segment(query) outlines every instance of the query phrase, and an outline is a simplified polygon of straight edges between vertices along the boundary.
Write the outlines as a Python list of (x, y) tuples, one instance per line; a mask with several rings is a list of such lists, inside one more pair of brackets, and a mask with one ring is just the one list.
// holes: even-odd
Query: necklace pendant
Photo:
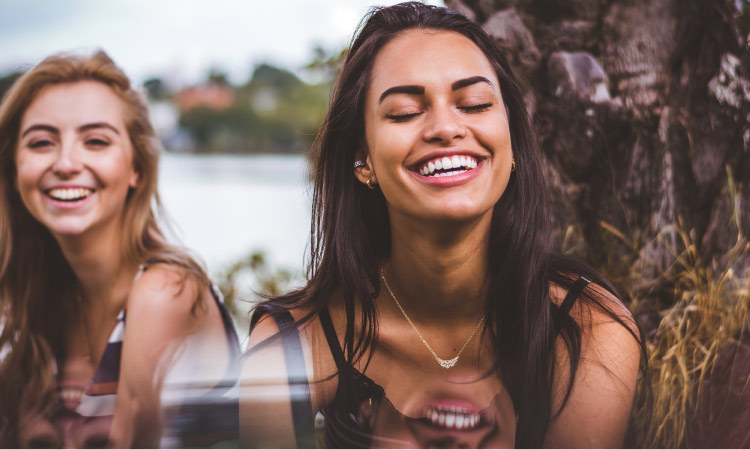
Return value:
[(459, 358), (459, 356), (457, 356), (449, 360), (446, 360), (436, 357), (436, 359), (440, 366), (447, 369), (452, 368), (457, 362)]

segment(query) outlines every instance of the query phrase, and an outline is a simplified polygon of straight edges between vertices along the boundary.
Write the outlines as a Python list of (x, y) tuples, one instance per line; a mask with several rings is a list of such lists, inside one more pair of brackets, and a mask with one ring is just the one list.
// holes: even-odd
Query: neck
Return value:
[(61, 247), (63, 254), (73, 270), (82, 287), (84, 306), (89, 321), (95, 323), (107, 320), (110, 316), (118, 314), (123, 307), (133, 278), (137, 270), (137, 264), (126, 264), (122, 255), (122, 237), (121, 226), (117, 225), (103, 229), (92, 229), (81, 235), (71, 236), (56, 236), (57, 240)]
[(384, 268), (384, 272), (395, 295), (412, 319), (418, 321), (420, 317), (432, 320), (454, 321), (460, 319), (475, 321), (484, 314), (484, 299), (483, 289), (486, 276), (486, 256), (491, 218), (491, 213), (474, 220), (457, 223), (420, 223), (391, 216), (391, 231), (392, 241), (391, 256)]

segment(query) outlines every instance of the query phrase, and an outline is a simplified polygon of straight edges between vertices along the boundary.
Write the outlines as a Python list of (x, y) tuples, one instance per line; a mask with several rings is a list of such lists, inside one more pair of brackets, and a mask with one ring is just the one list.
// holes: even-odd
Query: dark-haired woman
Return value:
[(505, 59), (480, 27), (448, 9), (413, 2), (373, 10), (365, 19), (347, 55), (316, 147), (310, 282), (302, 289), (258, 306), (245, 363), (240, 433), (246, 446), (304, 446), (312, 444), (315, 414), (322, 413), (325, 444), (330, 447), (614, 447), (622, 444), (635, 387), (640, 358), (639, 336), (633, 320), (607, 281), (584, 265), (551, 251), (545, 186), (534, 138), (520, 93)]

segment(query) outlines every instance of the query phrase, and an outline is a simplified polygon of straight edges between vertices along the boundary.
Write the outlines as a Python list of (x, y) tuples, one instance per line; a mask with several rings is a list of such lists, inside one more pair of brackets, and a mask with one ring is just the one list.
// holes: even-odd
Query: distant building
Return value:
[(231, 86), (222, 84), (210, 83), (200, 85), (187, 88), (180, 91), (175, 95), (174, 100), (175, 104), (181, 113), (199, 107), (203, 107), (219, 111), (225, 111), (229, 109), (234, 105), (236, 98), (234, 91)]

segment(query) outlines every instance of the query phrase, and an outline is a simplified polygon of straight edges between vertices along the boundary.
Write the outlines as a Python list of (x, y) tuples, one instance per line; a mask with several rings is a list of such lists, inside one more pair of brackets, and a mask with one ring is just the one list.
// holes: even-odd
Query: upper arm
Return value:
[[(292, 403), (289, 372), (286, 350), (276, 322), (269, 314), (260, 319), (251, 332), (246, 352), (242, 360), (240, 402), (240, 447), (294, 448), (298, 446), (295, 435), (295, 424), (292, 413)], [(328, 365), (326, 354), (319, 351), (322, 331), (319, 320), (316, 318), (297, 327), (302, 347), (303, 361), (296, 360), (296, 367), (305, 373), (292, 373), (292, 378), (298, 380), (303, 377), (307, 379), (313, 416), (322, 408), (335, 391), (337, 384), (336, 380), (327, 376), (334, 373)], [(298, 321), (304, 314), (301, 310), (292, 310), (292, 316)]]
[(568, 447), (572, 448), (591, 447), (607, 448), (622, 446), (635, 391), (641, 355), (637, 328), (630, 314), (621, 302), (600, 286), (590, 284), (586, 292), (596, 299), (623, 321), (624, 326), (599, 307), (583, 299), (579, 299), (571, 312), (571, 316), (579, 325), (581, 332), (581, 352), (570, 396), (560, 411), (570, 378), (570, 357), (562, 338), (558, 337), (555, 351), (557, 359), (553, 388), (553, 415), (545, 440), (545, 447)]
[[(127, 311), (122, 349), (115, 415), (114, 437), (119, 444), (133, 443), (134, 438), (146, 445), (158, 445), (160, 415), (160, 394), (165, 378), (181, 355), (187, 352), (191, 336), (206, 337), (205, 330), (209, 323), (210, 311), (205, 304), (208, 288), (194, 277), (185, 276), (183, 272), (165, 265), (155, 265), (143, 274), (133, 286), (127, 300)], [(205, 362), (199, 359), (193, 358), (194, 363)], [(216, 351), (221, 356), (223, 351)]]
[(265, 341), (278, 335), (279, 329), (272, 317), (268, 315), (260, 320), (253, 329), (248, 342), (248, 352), (243, 356), (240, 380), (240, 407), (239, 411), (240, 435), (240, 446), (260, 448), (297, 448), (291, 409), (291, 399), (283, 346), (280, 338), (269, 341)]

